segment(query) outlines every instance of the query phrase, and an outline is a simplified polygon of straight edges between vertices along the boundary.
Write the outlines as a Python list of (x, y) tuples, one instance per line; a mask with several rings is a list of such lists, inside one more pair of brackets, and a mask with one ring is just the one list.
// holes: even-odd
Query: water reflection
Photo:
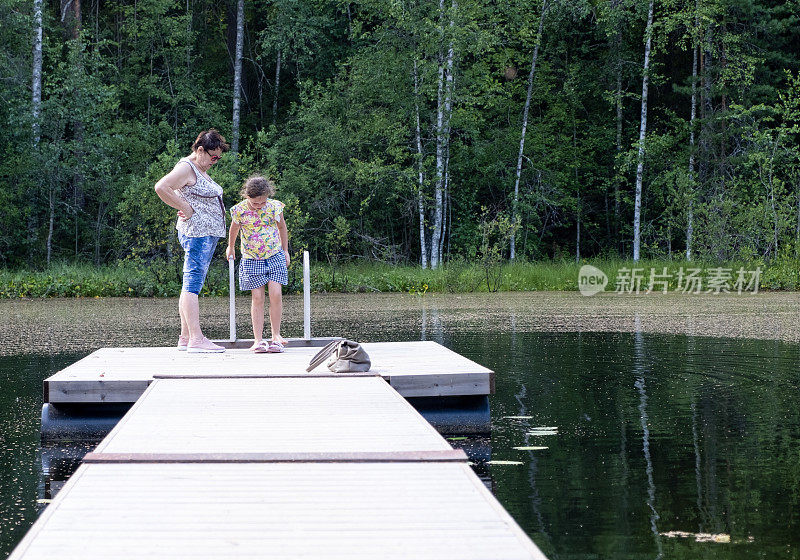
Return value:
[(45, 492), (39, 445), (39, 432), (42, 386), (42, 379), (52, 372), (59, 370), (80, 357), (76, 353), (50, 356), (30, 355), (11, 357), (0, 356), (0, 557), (4, 557), (28, 529), (44, 506)]
[(95, 448), (97, 443), (83, 442), (42, 444), (41, 455), (43, 490), (43, 500), (52, 500), (80, 465), (84, 456)]
[[(609, 558), (741, 558), (779, 553), (780, 557), (798, 557), (798, 537), (791, 528), (798, 522), (800, 467), (796, 451), (800, 430), (797, 360), (798, 347), (788, 344), (650, 335), (585, 333), (543, 335), (522, 333), (496, 337), (492, 354), (473, 351), (472, 357), (504, 373), (498, 376), (498, 394), (493, 400), (493, 451), (495, 458), (522, 461), (527, 474), (536, 473), (533, 481), (505, 467), (493, 467), (499, 497), (549, 557), (564, 555)], [(527, 437), (530, 426), (558, 426), (558, 436)], [(524, 443), (548, 448), (523, 454), (513, 448)], [(523, 427), (516, 416), (529, 415)], [(463, 339), (452, 342), (468, 347)]]
[(420, 341), (430, 340), (444, 344), (444, 322), (437, 306), (424, 298), (421, 302), (421, 316)]
[(655, 507), (655, 498), (656, 490), (653, 475), (653, 466), (650, 451), (650, 438), (646, 408), (647, 400), (644, 377), (638, 377), (635, 384), (640, 396), (640, 402), (639, 407), (642, 430), (643, 449), (646, 465), (648, 499), (647, 504), (651, 511), (650, 524), (658, 551), (656, 558), (659, 559), (663, 556), (663, 548), (657, 524), (659, 517), (658, 513)]
[[(340, 333), (364, 340), (415, 340), (424, 335), (496, 371), (497, 394), (492, 398), (492, 436), (483, 441), (451, 440), (451, 444), (467, 448), (477, 471), (505, 507), (550, 558), (686, 558), (731, 559), (759, 557), (800, 558), (800, 537), (794, 528), (800, 524), (800, 396), (799, 346), (776, 342), (642, 334), (525, 332), (514, 328), (514, 313), (508, 315), (508, 330), (452, 332), (450, 316), (432, 304), (422, 308), (414, 319), (386, 317), (366, 327), (361, 319), (318, 325), (315, 332)], [(51, 499), (86, 450), (38, 447), (41, 380), (81, 356), (77, 355), (7, 357), (0, 361), (0, 557), (6, 555), (36, 517), (40, 500)]]

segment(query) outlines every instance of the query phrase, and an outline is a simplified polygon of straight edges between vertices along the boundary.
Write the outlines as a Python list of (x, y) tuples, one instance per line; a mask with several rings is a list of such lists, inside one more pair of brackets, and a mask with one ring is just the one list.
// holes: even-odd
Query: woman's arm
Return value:
[(229, 259), (235, 258), (235, 242), (238, 236), (240, 229), (240, 224), (232, 220), (229, 230), (228, 242), (228, 246), (226, 249), (226, 258)]
[(178, 164), (172, 171), (160, 179), (155, 185), (155, 190), (160, 199), (169, 206), (178, 210), (181, 218), (188, 220), (194, 214), (194, 210), (188, 202), (179, 196), (175, 192), (191, 182), (193, 178), (193, 172), (190, 166)]

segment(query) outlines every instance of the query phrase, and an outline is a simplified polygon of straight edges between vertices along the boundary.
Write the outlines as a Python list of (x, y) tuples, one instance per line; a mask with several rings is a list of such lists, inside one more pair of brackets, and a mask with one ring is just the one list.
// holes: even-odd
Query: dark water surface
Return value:
[[(355, 318), (334, 327), (362, 340), (434, 340), (496, 371), (496, 394), (492, 398), (492, 464), (487, 465), (495, 495), (550, 559), (754, 558), (800, 558), (800, 346), (777, 342), (643, 334), (514, 332), (513, 324), (501, 332), (462, 332), (450, 335), (438, 317), (406, 318), (400, 320)], [(29, 528), (64, 474), (43, 472), (39, 435), (42, 380), (87, 353), (0, 357), (0, 558), (4, 558)], [(315, 332), (333, 333), (333, 325), (320, 324)]]

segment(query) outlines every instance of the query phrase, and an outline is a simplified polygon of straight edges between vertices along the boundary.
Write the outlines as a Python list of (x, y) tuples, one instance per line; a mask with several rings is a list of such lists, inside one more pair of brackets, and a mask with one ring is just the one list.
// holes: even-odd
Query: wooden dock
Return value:
[[(283, 354), (254, 354), (244, 349), (232, 349), (220, 354), (188, 354), (173, 348), (107, 348), (99, 350), (50, 377), (44, 383), (44, 402), (56, 404), (75, 403), (133, 403), (140, 397), (155, 377), (308, 377), (305, 369), (310, 359), (320, 348), (302, 346), (287, 348)], [(405, 342), (367, 343), (363, 345), (372, 360), (371, 373), (381, 376), (404, 397), (471, 395), (488, 395), (494, 393), (494, 372), (434, 342)], [(312, 373), (327, 372), (324, 363)]]
[(200, 457), (209, 454), (234, 454), (245, 457), (249, 454), (283, 454), (289, 457), (305, 454), (333, 457), (337, 455), (359, 453), (454, 452), (447, 441), (409, 404), (380, 377), (319, 378), (193, 379), (156, 380), (127, 414), (98, 446), (90, 458), (106, 455), (169, 454)]
[[(330, 376), (323, 372), (293, 377), (256, 373), (243, 377), (225, 376), (219, 360), (189, 355), (197, 366), (198, 378), (185, 378), (190, 368), (170, 372), (173, 378), (149, 379), (149, 388), (114, 429), (86, 459), (11, 555), (10, 560), (151, 558), (392, 559), (479, 560), (546, 559), (473, 472), (463, 451), (453, 449), (383, 378), (386, 371), (399, 371), (386, 361), (376, 376)], [(257, 363), (262, 356), (247, 355), (248, 361)]]
[(354, 560), (359, 558), (390, 560), (544, 560), (544, 556), (508, 515), (466, 464), (416, 462), (412, 463), (275, 463), (213, 464), (204, 463), (82, 464), (9, 558), (13, 560), (102, 560), (152, 558), (223, 559), (241, 558)]

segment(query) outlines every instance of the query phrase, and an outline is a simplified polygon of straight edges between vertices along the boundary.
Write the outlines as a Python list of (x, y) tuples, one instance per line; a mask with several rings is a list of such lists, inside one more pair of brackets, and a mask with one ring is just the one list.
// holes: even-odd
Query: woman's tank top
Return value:
[(204, 176), (188, 158), (183, 158), (179, 161), (188, 163), (192, 168), (196, 176), (195, 184), (185, 186), (176, 192), (192, 206), (194, 213), (189, 220), (178, 219), (176, 226), (177, 230), (188, 237), (200, 237), (211, 236), (226, 237), (225, 211), (222, 199), (222, 188), (215, 182)]

